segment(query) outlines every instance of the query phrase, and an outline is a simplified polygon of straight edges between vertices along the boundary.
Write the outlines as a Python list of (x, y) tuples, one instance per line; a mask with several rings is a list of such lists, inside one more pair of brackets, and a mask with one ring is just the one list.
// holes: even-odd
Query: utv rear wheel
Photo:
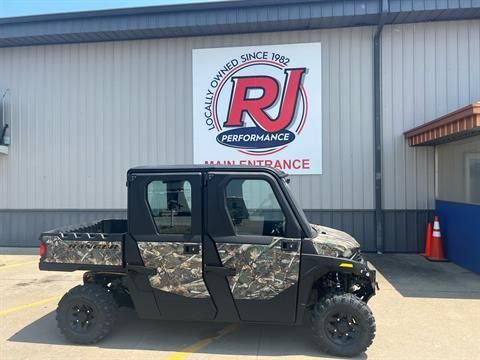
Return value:
[(63, 296), (58, 305), (56, 318), (58, 327), (64, 336), (73, 343), (82, 344), (92, 344), (98, 342), (110, 333), (114, 326), (117, 317), (118, 307), (110, 290), (103, 286), (95, 284), (85, 284), (76, 286)]
[(321, 299), (316, 305), (313, 311), (312, 322), (312, 327), (314, 338), (322, 350), (330, 354), (338, 356), (353, 356), (365, 351), (371, 344), (375, 335), (376, 327), (374, 318), (371, 311), (367, 305), (353, 294), (331, 294)]

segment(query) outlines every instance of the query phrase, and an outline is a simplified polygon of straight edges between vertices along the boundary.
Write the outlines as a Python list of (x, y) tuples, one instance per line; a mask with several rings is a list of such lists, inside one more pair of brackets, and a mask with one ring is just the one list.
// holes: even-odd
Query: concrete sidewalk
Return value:
[[(191, 322), (166, 322), (139, 320), (134, 312), (128, 310), (122, 311), (117, 327), (107, 339), (94, 346), (78, 346), (70, 344), (62, 337), (56, 327), (54, 311), (59, 298), (70, 288), (81, 282), (81, 273), (38, 272), (38, 257), (11, 250), (9, 254), (0, 255), (0, 356), (1, 360), (14, 359), (80, 359), (90, 358), (126, 359), (265, 359), (325, 359), (332, 358), (320, 351), (311, 339), (308, 327), (267, 326), (263, 325), (242, 325), (224, 330), (228, 324), (219, 324)], [(480, 276), (467, 271), (451, 263), (432, 263), (416, 255), (367, 255), (368, 259), (379, 271), (378, 278), (381, 290), (369, 303), (377, 320), (377, 335), (369, 351), (358, 358), (385, 359), (476, 359), (480, 351), (480, 345), (476, 331), (480, 322)]]
[(0, 247), (0, 257), (3, 255), (38, 255), (39, 253), (39, 248), (31, 247)]

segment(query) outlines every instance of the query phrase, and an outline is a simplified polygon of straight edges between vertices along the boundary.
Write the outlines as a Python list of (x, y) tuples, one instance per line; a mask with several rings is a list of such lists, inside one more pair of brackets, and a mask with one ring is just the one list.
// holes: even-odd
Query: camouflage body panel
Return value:
[(276, 296), (281, 292), (298, 283), (300, 259), (301, 244), (300, 240), (293, 240), (298, 242), (298, 249), (295, 251), (281, 251), (281, 238), (274, 238), (271, 244), (267, 245), (247, 244), (235, 244), (229, 243), (221, 244), (217, 244), (218, 250), (223, 266), (236, 269), (236, 275), (228, 277), (229, 286), (235, 299), (246, 299), (267, 300)]
[(187, 297), (200, 298), (208, 298), (210, 295), (203, 280), (202, 253), (201, 244), (197, 244), (200, 249), (199, 254), (184, 254), (184, 243), (138, 242), (140, 253), (146, 267), (157, 268), (157, 274), (149, 276), (149, 280), (152, 287), (159, 290)]
[(118, 266), (123, 266), (122, 247), (122, 241), (107, 241), (85, 240), (64, 240), (57, 236), (49, 236), (42, 239), (46, 247), (46, 254), (42, 261), (52, 263), (79, 264), (97, 265)]
[(356, 250), (361, 246), (353, 237), (346, 233), (338, 230), (323, 226), (312, 224), (311, 225), (317, 233), (316, 237), (311, 240), (318, 254), (320, 255), (337, 257), (349, 250), (353, 253)]

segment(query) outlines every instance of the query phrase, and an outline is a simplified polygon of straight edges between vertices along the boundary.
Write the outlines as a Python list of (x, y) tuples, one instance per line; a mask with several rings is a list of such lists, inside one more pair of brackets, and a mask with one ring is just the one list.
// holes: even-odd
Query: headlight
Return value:
[(352, 249), (349, 248), (347, 249), (343, 252), (343, 257), (348, 258), (350, 258), (353, 254), (353, 253)]
[(346, 248), (340, 245), (331, 244), (316, 242), (314, 241), (313, 243), (318, 255), (334, 257), (349, 258), (351, 257), (356, 249)]

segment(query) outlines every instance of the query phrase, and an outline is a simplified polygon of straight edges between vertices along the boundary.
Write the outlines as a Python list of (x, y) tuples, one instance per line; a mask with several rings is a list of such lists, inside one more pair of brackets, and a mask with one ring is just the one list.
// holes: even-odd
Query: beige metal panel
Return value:
[(441, 145), (437, 147), (438, 155), (438, 193), (437, 198), (443, 200), (461, 202), (468, 202), (467, 196), (466, 179), (466, 156), (473, 153), (480, 154), (480, 135), (477, 136)]
[(426, 209), (434, 207), (434, 147), (416, 148), (408, 147), (403, 136), (403, 132), (480, 99), (480, 20), (408, 24), (404, 25), (386, 26), (382, 38), (382, 85), (383, 137), (384, 209)]
[(311, 99), (323, 103), (323, 176), (293, 176), (292, 186), (303, 207), (311, 209), (373, 209), (373, 182), (372, 45), (373, 27), (201, 37), (8, 48), (0, 48), (0, 88), (11, 88), (12, 144), (9, 155), (0, 157), (0, 209), (120, 209), (126, 207), (125, 172), (129, 167), (142, 164), (177, 164), (193, 162), (192, 129), (192, 74), (191, 53), (194, 48), (310, 42), (322, 42), (323, 99)]

